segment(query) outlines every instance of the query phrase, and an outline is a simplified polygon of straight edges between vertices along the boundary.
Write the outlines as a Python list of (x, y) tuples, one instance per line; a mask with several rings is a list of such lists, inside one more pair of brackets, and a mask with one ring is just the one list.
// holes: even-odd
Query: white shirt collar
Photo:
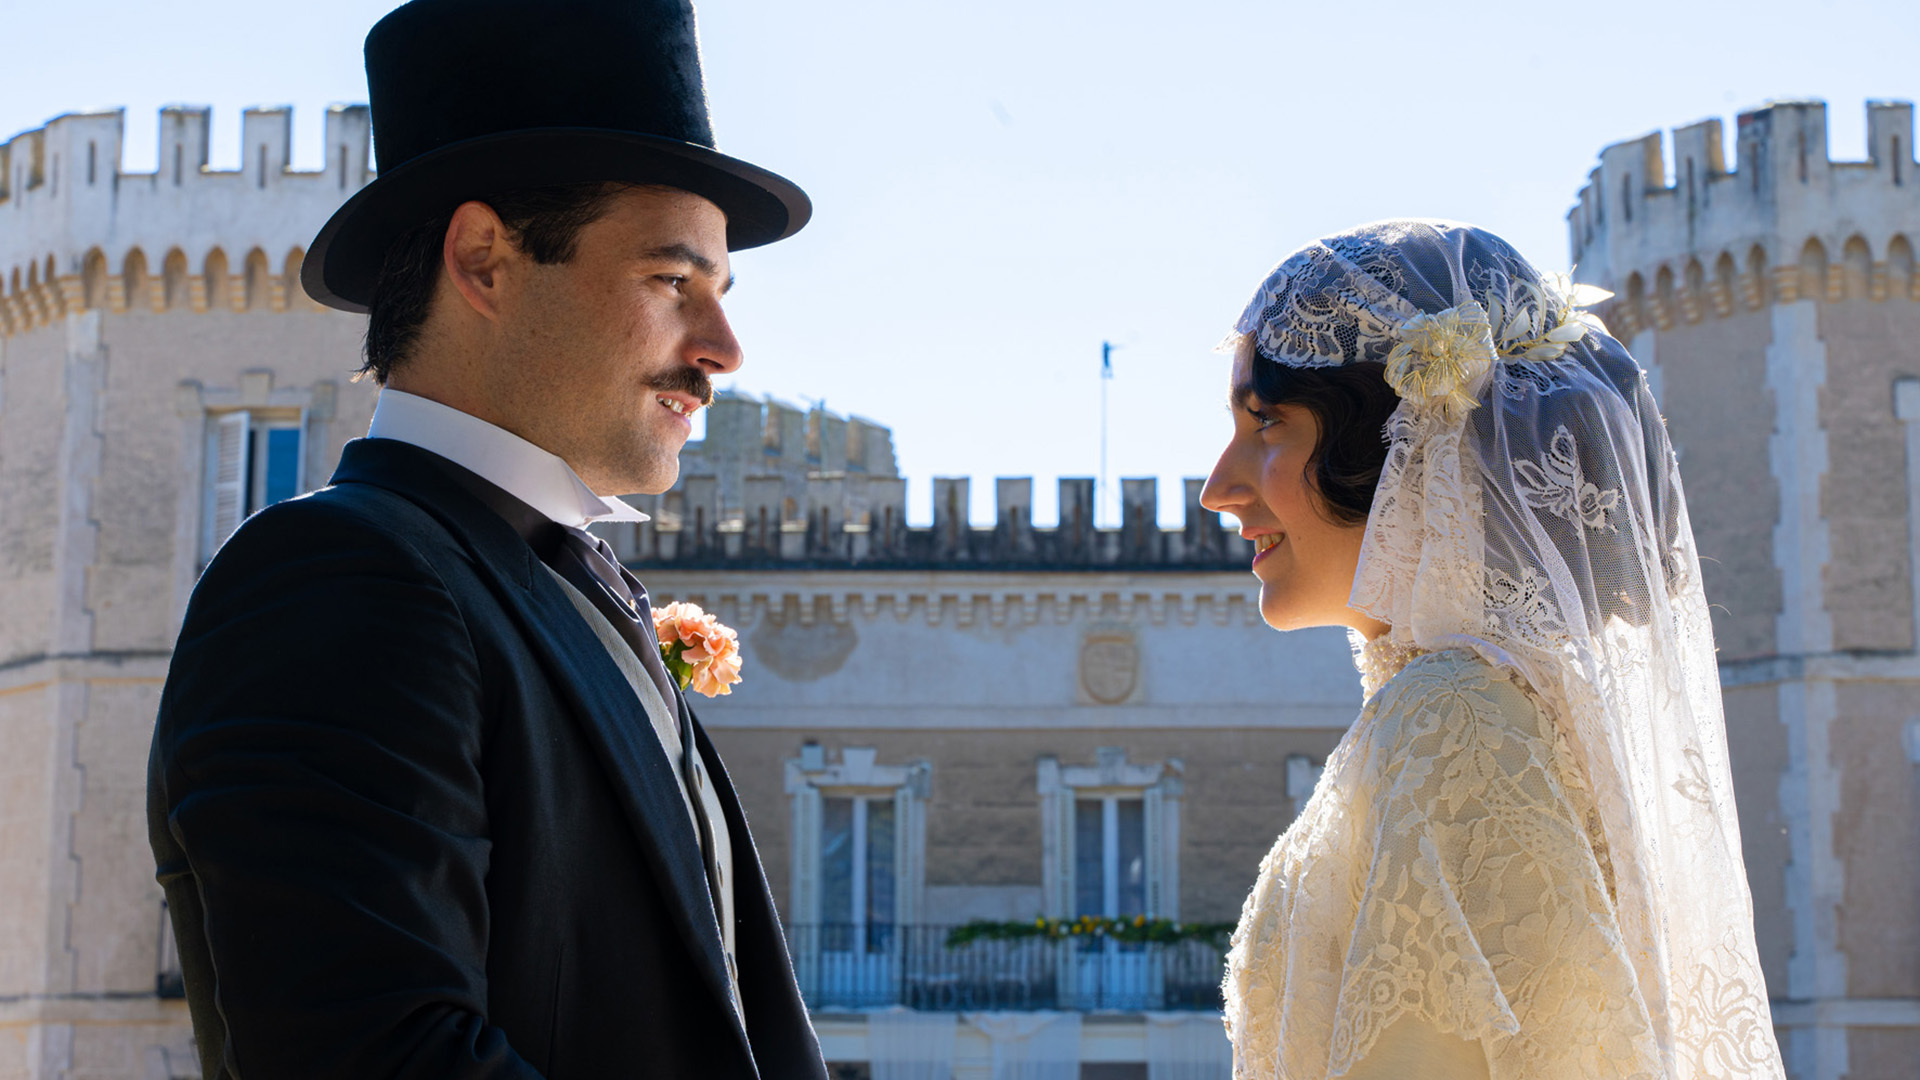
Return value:
[(420, 396), (385, 387), (380, 393), (367, 437), (402, 441), (439, 455), (479, 475), (561, 525), (580, 528), (594, 522), (641, 522), (649, 517), (616, 497), (596, 495), (563, 459), (502, 428), (464, 412)]

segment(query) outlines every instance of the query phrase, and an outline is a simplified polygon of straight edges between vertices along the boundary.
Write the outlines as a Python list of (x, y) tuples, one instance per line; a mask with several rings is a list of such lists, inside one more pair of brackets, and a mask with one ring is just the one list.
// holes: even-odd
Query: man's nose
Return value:
[(741, 366), (744, 360), (742, 347), (731, 327), (730, 322), (719, 305), (714, 304), (709, 316), (703, 320), (691, 344), (694, 352), (693, 362), (711, 374), (733, 372)]

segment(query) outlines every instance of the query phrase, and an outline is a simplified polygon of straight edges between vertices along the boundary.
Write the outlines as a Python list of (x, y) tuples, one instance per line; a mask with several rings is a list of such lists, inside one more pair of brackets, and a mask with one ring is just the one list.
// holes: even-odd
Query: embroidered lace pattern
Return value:
[(1239, 1080), (1337, 1076), (1365, 1055), (1380, 1032), (1403, 1015), (1484, 1043), (1493, 1080), (1653, 1077), (1663, 1075), (1660, 1055), (1613, 908), (1605, 850), (1588, 829), (1592, 794), (1571, 767), (1565, 741), (1537, 700), (1511, 677), (1467, 650), (1416, 656), (1373, 698), (1334, 754), (1302, 816), (1267, 855), (1234, 939), (1225, 993)]
[(1396, 220), (1309, 244), (1274, 271), (1243, 314), (1235, 341), (1268, 362), (1317, 367), (1386, 361), (1397, 348), (1432, 337), (1443, 313), (1485, 311), (1498, 362), (1460, 367), (1446, 393), (1407, 396), (1387, 425), (1388, 449), (1363, 541), (1351, 602), (1392, 630), (1355, 651), (1368, 695), (1362, 714), (1327, 763), (1314, 796), (1265, 860), (1234, 940), (1225, 991), (1238, 1080), (1318, 1080), (1343, 1073), (1393, 1019), (1408, 1015), (1483, 1043), (1494, 1080), (1625, 1077), (1671, 1080), (1782, 1080), (1755, 943), (1710, 625), (1677, 461), (1642, 371), (1623, 346), (1578, 312), (1571, 283), (1540, 273), (1497, 237), (1457, 223)]

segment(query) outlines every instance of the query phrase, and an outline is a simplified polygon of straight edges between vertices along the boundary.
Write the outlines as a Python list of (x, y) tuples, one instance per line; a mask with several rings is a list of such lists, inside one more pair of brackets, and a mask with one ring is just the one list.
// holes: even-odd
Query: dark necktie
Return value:
[(663, 701), (674, 711), (681, 747), (679, 767), (697, 829), (711, 898), (717, 920), (725, 910), (712, 830), (701, 796), (705, 781), (695, 750), (688, 709), (677, 683), (665, 669), (654, 629), (649, 599), (643, 585), (619, 563), (606, 542), (580, 529), (563, 527), (561, 541), (547, 552), (536, 550), (554, 571), (583, 594), (608, 620), (635, 654), (643, 668), (661, 689)]

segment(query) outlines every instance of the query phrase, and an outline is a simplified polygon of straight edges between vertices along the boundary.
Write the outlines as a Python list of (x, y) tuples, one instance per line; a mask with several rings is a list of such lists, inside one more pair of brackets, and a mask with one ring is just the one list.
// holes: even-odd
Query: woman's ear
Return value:
[(515, 277), (511, 272), (522, 257), (507, 235), (506, 228), (492, 207), (483, 202), (469, 200), (454, 211), (444, 240), (442, 255), (443, 267), (457, 292), (475, 313), (492, 322), (499, 319), (507, 293)]

